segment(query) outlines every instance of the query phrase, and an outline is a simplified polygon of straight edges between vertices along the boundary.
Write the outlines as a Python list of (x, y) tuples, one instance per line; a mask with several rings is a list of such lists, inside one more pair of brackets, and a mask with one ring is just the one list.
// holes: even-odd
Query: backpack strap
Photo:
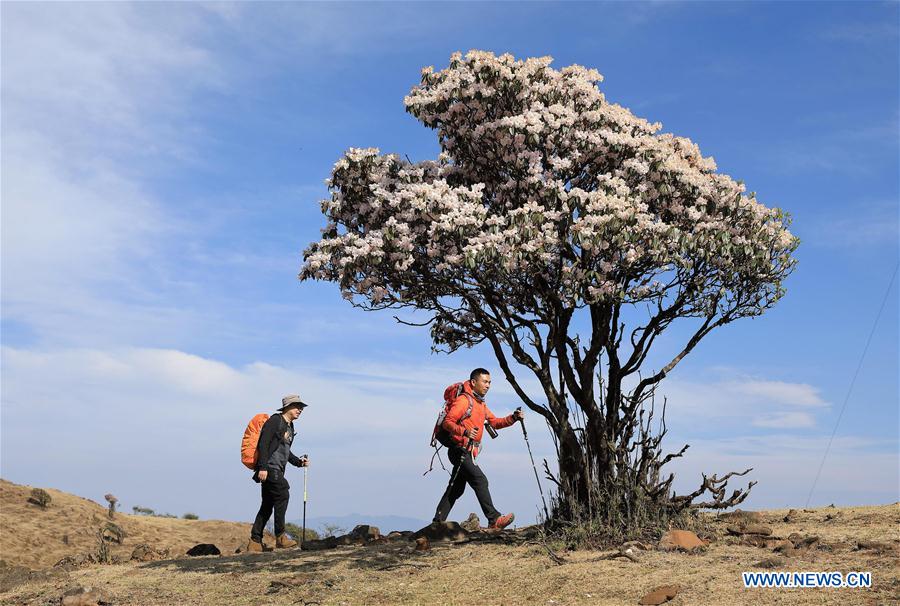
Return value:
[(471, 416), (473, 410), (474, 404), (474, 399), (472, 395), (464, 391), (463, 394), (467, 399), (469, 403), (466, 411), (464, 415), (460, 419), (460, 423)]

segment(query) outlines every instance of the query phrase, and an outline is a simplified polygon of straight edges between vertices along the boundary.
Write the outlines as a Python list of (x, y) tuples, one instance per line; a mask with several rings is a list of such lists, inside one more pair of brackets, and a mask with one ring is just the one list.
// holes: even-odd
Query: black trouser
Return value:
[(483, 512), (489, 523), (493, 523), (502, 514), (494, 508), (488, 487), (489, 483), (487, 478), (474, 461), (471, 453), (457, 446), (452, 446), (448, 452), (448, 457), (454, 466), (448, 486), (439, 503), (433, 521), (445, 521), (454, 504), (463, 493), (467, 482), (473, 488)]
[(269, 471), (266, 480), (261, 485), (262, 502), (251, 531), (251, 539), (258, 542), (262, 541), (263, 533), (266, 525), (274, 510), (274, 530), (276, 537), (284, 533), (285, 523), (285, 515), (288, 507), (290, 487), (282, 471)]

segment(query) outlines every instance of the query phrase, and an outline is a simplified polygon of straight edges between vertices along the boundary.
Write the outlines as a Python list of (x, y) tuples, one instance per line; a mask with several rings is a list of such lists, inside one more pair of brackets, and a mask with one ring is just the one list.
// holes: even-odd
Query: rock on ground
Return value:
[(463, 540), (470, 534), (465, 530), (457, 522), (432, 522), (432, 523), (416, 532), (411, 537), (413, 540), (422, 537), (428, 538), (430, 542), (449, 541)]
[(480, 518), (474, 513), (470, 513), (468, 518), (459, 525), (464, 529), (469, 532), (473, 532), (480, 529)]
[(221, 555), (221, 551), (213, 544), (197, 544), (185, 553), (190, 556), (194, 556)]
[(60, 602), (61, 606), (96, 606), (99, 604), (110, 604), (111, 602), (109, 597), (99, 589), (93, 588), (77, 587), (64, 593)]
[(708, 542), (702, 540), (694, 532), (683, 530), (670, 530), (665, 533), (659, 542), (659, 548), (666, 551), (682, 550), (687, 551), (691, 551), (707, 546)]
[(644, 606), (657, 606), (666, 602), (674, 598), (681, 589), (680, 585), (666, 585), (655, 588), (654, 590), (642, 597), (638, 604)]

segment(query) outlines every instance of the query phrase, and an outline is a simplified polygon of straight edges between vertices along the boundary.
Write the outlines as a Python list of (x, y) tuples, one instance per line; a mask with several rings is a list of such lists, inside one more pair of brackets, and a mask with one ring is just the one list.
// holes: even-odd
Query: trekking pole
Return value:
[[(451, 474), (449, 485), (452, 487), (455, 481), (458, 476), (463, 462), (461, 458), (459, 464), (455, 465)], [(468, 443), (465, 448), (466, 452), (471, 454), (473, 451), (474, 444), (470, 438)]]
[(306, 519), (307, 497), (307, 486), (308, 470), (308, 466), (304, 466), (304, 479), (303, 502), (303, 518), (302, 525), (303, 525), (301, 538), (300, 543), (300, 548), (302, 551), (306, 532)]
[[(548, 509), (536, 467), (524, 423), (524, 418), (520, 418), (521, 427), (526, 443), (536, 479), (543, 504), (545, 512), (546, 520), (550, 518)], [(522, 407), (520, 407), (515, 410), (520, 411)]]

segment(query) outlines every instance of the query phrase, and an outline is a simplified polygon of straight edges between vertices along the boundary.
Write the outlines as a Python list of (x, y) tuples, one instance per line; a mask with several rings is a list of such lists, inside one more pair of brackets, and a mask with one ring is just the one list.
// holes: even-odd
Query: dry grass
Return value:
[[(754, 563), (773, 554), (767, 549), (742, 545), (724, 533), (724, 523), (717, 523), (718, 537), (702, 554), (639, 552), (639, 564), (624, 559), (598, 560), (606, 552), (584, 551), (562, 554), (566, 564), (555, 565), (542, 547), (478, 543), (436, 546), (429, 552), (416, 552), (405, 542), (306, 553), (294, 550), (248, 555), (174, 559), (143, 564), (133, 563), (92, 567), (30, 579), (0, 595), (2, 604), (55, 604), (66, 589), (77, 585), (102, 587), (116, 605), (230, 604), (237, 605), (339, 604), (354, 605), (434, 604), (447, 605), (557, 605), (570, 604), (611, 605), (636, 604), (642, 595), (659, 585), (677, 583), (684, 588), (669, 605), (771, 604), (846, 605), (900, 604), (900, 579), (897, 550), (900, 509), (897, 505), (816, 510), (801, 514), (790, 525), (781, 521), (787, 511), (764, 512), (764, 521), (781, 537), (794, 533), (819, 535), (822, 545), (789, 558), (782, 570), (819, 571), (871, 571), (874, 585), (873, 589), (743, 589), (740, 572), (755, 569)], [(892, 550), (886, 553), (854, 549), (859, 539), (892, 543)], [(177, 520), (157, 520), (166, 528), (189, 523)], [(4, 537), (2, 557), (6, 558), (7, 543)], [(198, 536), (187, 543), (201, 542)]]
[[(19, 485), (0, 479), (0, 557), (8, 564), (24, 566), (33, 569), (40, 569), (52, 566), (65, 556), (96, 551), (98, 545), (97, 530), (109, 520), (106, 507), (92, 501), (53, 489), (46, 489), (53, 501), (46, 510), (27, 502), (32, 487)], [(128, 558), (136, 545), (145, 543), (160, 549), (168, 548), (173, 555), (183, 554), (196, 543), (214, 543), (225, 553), (232, 552), (249, 538), (249, 525), (222, 521), (196, 521), (116, 513), (112, 521), (124, 530), (126, 536), (123, 545), (112, 544), (111, 552), (114, 557)], [(68, 536), (68, 545), (63, 539)]]

